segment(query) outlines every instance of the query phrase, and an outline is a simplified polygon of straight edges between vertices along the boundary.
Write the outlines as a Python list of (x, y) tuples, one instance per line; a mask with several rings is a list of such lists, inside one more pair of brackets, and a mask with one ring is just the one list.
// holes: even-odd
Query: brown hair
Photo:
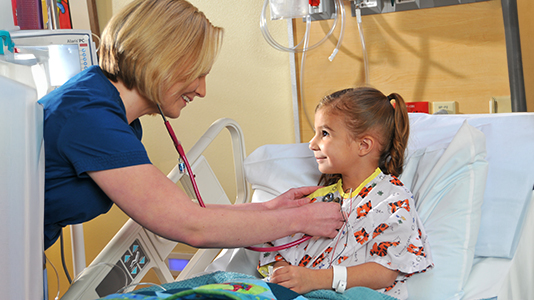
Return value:
[(223, 29), (212, 25), (202, 12), (185, 0), (137, 0), (132, 2), (112, 18), (102, 34), (101, 45), (99, 52), (99, 63), (106, 76), (114, 82), (122, 81), (128, 89), (136, 88), (141, 95), (156, 103), (160, 103), (162, 96), (177, 82), (184, 81), (186, 86), (199, 77), (208, 73), (212, 66), (219, 51), (222, 40)]
[[(341, 116), (344, 120), (347, 127), (351, 132), (354, 139), (369, 133), (373, 134), (379, 143), (380, 149), (379, 167), (384, 173), (398, 176), (403, 172), (404, 157), (404, 153), (407, 146), (409, 134), (409, 120), (406, 105), (403, 99), (399, 94), (393, 93), (387, 96), (376, 89), (368, 87), (360, 87), (341, 90), (333, 93), (320, 101), (316, 108), (316, 112), (322, 109), (327, 113), (335, 114)], [(341, 176), (338, 174), (323, 174), (320, 180), (320, 184), (328, 185), (337, 182)]]

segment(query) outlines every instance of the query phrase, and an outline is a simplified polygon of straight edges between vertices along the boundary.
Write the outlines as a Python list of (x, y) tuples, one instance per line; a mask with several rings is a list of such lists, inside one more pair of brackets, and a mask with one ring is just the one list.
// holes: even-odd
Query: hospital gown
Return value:
[[(259, 267), (264, 266), (283, 259), (292, 265), (305, 267), (313, 269), (327, 269), (334, 265), (353, 266), (368, 262), (375, 262), (389, 269), (401, 271), (392, 286), (378, 291), (400, 299), (408, 298), (406, 279), (413, 274), (426, 271), (433, 266), (431, 255), (425, 231), (415, 209), (413, 196), (397, 177), (384, 174), (378, 169), (354, 191), (345, 193), (342, 189), (342, 179), (333, 185), (321, 188), (309, 196), (314, 201), (331, 201), (340, 202), (343, 211), (347, 212), (349, 219), (334, 239), (320, 238), (313, 238), (297, 246), (276, 252), (268, 252), (261, 255)], [(273, 245), (282, 245), (302, 237), (302, 233), (273, 241)]]

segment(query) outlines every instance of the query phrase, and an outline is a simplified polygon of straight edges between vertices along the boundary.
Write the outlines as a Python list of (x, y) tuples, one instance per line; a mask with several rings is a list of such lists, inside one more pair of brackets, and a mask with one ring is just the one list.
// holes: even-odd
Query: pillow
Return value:
[(483, 132), (486, 137), (487, 160), (489, 164), (488, 177), (482, 206), (481, 225), (475, 252), (475, 256), (486, 257), (493, 257), (512, 258), (516, 249), (526, 209), (530, 199), (534, 182), (534, 161), (531, 156), (534, 151), (534, 113), (512, 113), (510, 114), (443, 115), (410, 114), (411, 136), (408, 148), (414, 150), (442, 143), (449, 143), (456, 132), (466, 119), (471, 125)]
[(485, 138), (483, 133), (464, 122), (450, 143), (443, 143), (420, 149), (409, 149), (405, 169), (399, 179), (413, 192), (417, 210), (427, 233), (435, 267), (425, 273), (415, 274), (407, 282), (410, 299), (427, 299), (431, 298), (446, 299), (460, 299), (463, 294), (463, 289), (471, 270), (480, 223), (481, 209), (488, 167), (488, 163), (485, 159)]
[[(308, 143), (301, 143), (297, 144), (290, 144), (264, 145), (258, 148), (245, 159), (244, 164), (246, 178), (254, 191), (260, 190), (271, 194), (277, 196), (291, 188), (305, 186), (316, 186), (321, 175), (313, 153), (309, 148)], [(256, 201), (263, 201), (272, 199), (273, 197), (267, 199), (263, 196), (262, 199), (255, 198)]]

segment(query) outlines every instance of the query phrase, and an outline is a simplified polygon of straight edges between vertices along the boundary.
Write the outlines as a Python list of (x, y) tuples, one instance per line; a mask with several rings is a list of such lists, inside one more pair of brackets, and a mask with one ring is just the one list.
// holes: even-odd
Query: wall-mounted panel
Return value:
[(351, 6), (352, 16), (355, 16), (355, 11), (356, 7), (360, 7), (362, 14), (363, 15), (385, 13), (418, 9), (438, 7), (453, 5), (486, 1), (490, 0), (356, 0), (351, 2)]

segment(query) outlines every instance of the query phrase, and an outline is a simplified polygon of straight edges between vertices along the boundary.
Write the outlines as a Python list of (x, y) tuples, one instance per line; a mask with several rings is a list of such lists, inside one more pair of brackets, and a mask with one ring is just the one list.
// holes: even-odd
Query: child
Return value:
[[(376, 89), (365, 87), (338, 91), (324, 98), (317, 106), (315, 116), (315, 135), (309, 145), (315, 156), (322, 175), (320, 183), (325, 186), (308, 196), (314, 201), (339, 202), (347, 217), (345, 224), (334, 239), (314, 238), (297, 246), (276, 252), (265, 253), (260, 257), (259, 271), (265, 275), (270, 275), (270, 282), (277, 283), (300, 293), (304, 293), (318, 289), (333, 289), (341, 293), (347, 288), (358, 286), (368, 287), (396, 298), (403, 299), (409, 298), (405, 282), (412, 274), (426, 271), (433, 266), (425, 231), (416, 211), (412, 194), (397, 178), (402, 172), (409, 131), (409, 121), (405, 102), (399, 94), (392, 94), (387, 97)], [(303, 235), (295, 235), (274, 241), (272, 245), (283, 245)], [(265, 274), (265, 266), (274, 266), (274, 272)]]

